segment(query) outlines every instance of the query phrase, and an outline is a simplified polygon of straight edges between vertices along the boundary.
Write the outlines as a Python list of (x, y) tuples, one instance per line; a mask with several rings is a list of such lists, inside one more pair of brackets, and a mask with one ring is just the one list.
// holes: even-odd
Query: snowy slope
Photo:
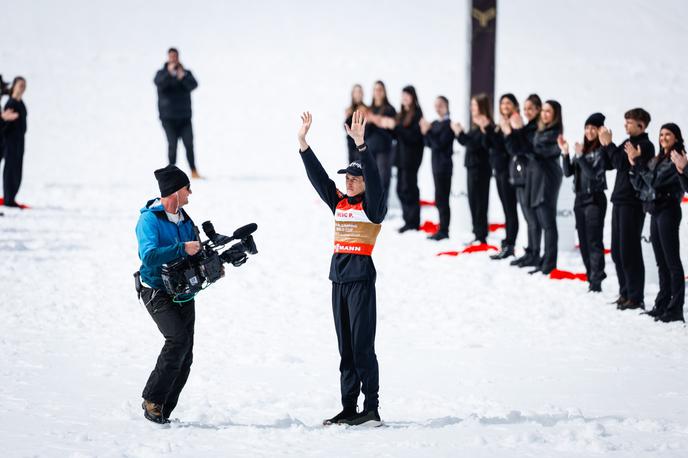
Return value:
[[(36, 208), (25, 212), (6, 211), (0, 222), (2, 265), (0, 319), (0, 448), (2, 456), (469, 456), (473, 457), (578, 456), (686, 456), (688, 445), (687, 335), (684, 325), (658, 325), (636, 314), (613, 311), (615, 279), (610, 258), (604, 295), (591, 297), (582, 283), (533, 278), (479, 254), (437, 258), (436, 252), (457, 249), (470, 235), (462, 167), (456, 167), (452, 240), (432, 245), (420, 234), (397, 235), (398, 210), (385, 223), (374, 257), (378, 268), (378, 354), (381, 370), (381, 413), (390, 427), (369, 431), (319, 427), (320, 421), (338, 410), (338, 358), (326, 277), (331, 248), (331, 216), (306, 181), (295, 139), (299, 111), (309, 109), (316, 115), (310, 141), (329, 171), (346, 161), (342, 115), (352, 83), (363, 83), (368, 98), (374, 79), (385, 79), (394, 105), (404, 84), (415, 83), (428, 116), (432, 117), (432, 99), (441, 92), (450, 98), (457, 119), (465, 122), (465, 27), (468, 8), (463, 2), (231, 2), (61, 2), (36, 1), (4, 6), (0, 59), (2, 75), (24, 74), (28, 80), (29, 126), (25, 182), (19, 197)], [(528, 2), (500, 2), (497, 88), (524, 97), (531, 91), (562, 101), (568, 137), (580, 137), (584, 119), (591, 111), (605, 111), (615, 135), (622, 135), (622, 111), (641, 104), (654, 115), (649, 134), (655, 139), (661, 123), (671, 120), (686, 125), (688, 78), (681, 58), (687, 44), (682, 25), (688, 20), (688, 7), (680, 1)], [(140, 207), (157, 192), (151, 171), (164, 164), (165, 141), (157, 117), (152, 78), (170, 44), (181, 48), (181, 59), (200, 80), (193, 99), (198, 165), (209, 180), (194, 182), (190, 213), (198, 223), (211, 218), (221, 233), (255, 220), (259, 254), (198, 298), (194, 366), (171, 427), (163, 429), (142, 419), (139, 395), (163, 340), (133, 292), (131, 273), (138, 268), (133, 230)], [(422, 167), (421, 195), (433, 197), (428, 159)], [(577, 253), (564, 250), (561, 265), (581, 270)], [(502, 220), (497, 200), (492, 200), (491, 221)], [(657, 285), (647, 285), (646, 302), (651, 302)], [(436, 211), (425, 208), (423, 219), (436, 220)]]

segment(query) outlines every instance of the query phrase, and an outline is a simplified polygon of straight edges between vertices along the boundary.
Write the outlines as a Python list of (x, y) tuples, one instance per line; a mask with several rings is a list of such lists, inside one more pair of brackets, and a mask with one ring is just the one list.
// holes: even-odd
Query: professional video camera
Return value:
[[(248, 258), (247, 254), (254, 255), (258, 253), (255, 243), (251, 234), (257, 230), (257, 225), (252, 223), (235, 230), (232, 236), (218, 234), (209, 220), (202, 224), (203, 231), (209, 239), (201, 243), (201, 249), (196, 255), (176, 260), (162, 266), (162, 279), (167, 293), (174, 296), (175, 300), (182, 296), (192, 297), (200, 291), (224, 276), (224, 270), (223, 263), (230, 263), (236, 267), (243, 265)], [(224, 251), (220, 252), (223, 247), (235, 240), (240, 240)], [(195, 227), (197, 238), (200, 242), (200, 235)]]

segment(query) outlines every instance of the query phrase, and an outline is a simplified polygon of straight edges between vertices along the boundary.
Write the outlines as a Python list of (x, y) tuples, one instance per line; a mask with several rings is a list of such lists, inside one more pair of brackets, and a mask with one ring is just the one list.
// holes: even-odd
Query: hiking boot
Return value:
[(161, 424), (169, 423), (169, 420), (166, 419), (163, 414), (163, 410), (161, 405), (148, 401), (144, 399), (142, 403), (142, 408), (144, 411), (144, 417), (149, 421)]
[(357, 415), (355, 406), (352, 408), (344, 408), (340, 413), (329, 419), (323, 420), (323, 425), (326, 426), (343, 423), (344, 420), (348, 420), (352, 418)]

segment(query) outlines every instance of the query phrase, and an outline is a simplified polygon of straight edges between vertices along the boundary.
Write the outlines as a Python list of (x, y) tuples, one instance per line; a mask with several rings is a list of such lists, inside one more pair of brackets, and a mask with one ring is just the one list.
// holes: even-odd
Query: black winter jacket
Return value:
[(184, 69), (186, 75), (180, 80), (168, 72), (166, 62), (162, 69), (157, 72), (154, 79), (155, 84), (157, 87), (159, 116), (161, 120), (176, 120), (191, 119), (192, 115), (190, 92), (197, 88), (198, 84), (190, 70)]
[(679, 176), (680, 175), (674, 164), (668, 156), (662, 155), (658, 155), (645, 163), (636, 161), (636, 165), (631, 167), (630, 174), (630, 181), (635, 190), (638, 192), (638, 197), (643, 203), (645, 210), (651, 213), (672, 203), (680, 203), (684, 193)]
[(457, 137), (458, 142), (465, 147), (465, 155), (464, 166), (468, 168), (478, 167), (490, 169), (489, 152), (486, 145), (485, 135), (478, 127), (474, 127), (467, 133), (462, 130)]
[(643, 166), (654, 157), (655, 147), (649, 139), (647, 132), (643, 134), (627, 139), (618, 146), (612, 143), (602, 148), (608, 159), (608, 166), (617, 170), (615, 183), (610, 201), (615, 204), (634, 205), (640, 206), (642, 203), (638, 197), (638, 193), (631, 183), (630, 178), (631, 167), (624, 149), (626, 143), (630, 141), (636, 147), (640, 146), (641, 150), (641, 156), (635, 160), (639, 167)]
[(433, 174), (440, 174), (451, 175), (453, 171), (453, 162), (452, 158), (453, 152), (454, 134), (451, 128), (451, 122), (449, 118), (444, 120), (437, 120), (432, 122), (430, 130), (425, 134), (425, 144), (431, 149), (432, 155), (432, 170)]
[(572, 160), (567, 154), (562, 157), (563, 172), (566, 177), (574, 176), (573, 185), (573, 189), (577, 197), (582, 197), (591, 195), (595, 193), (602, 192), (607, 189), (606, 178), (607, 158), (600, 147), (581, 156), (575, 155)]
[(553, 126), (544, 129), (536, 131), (533, 137), (533, 154), (534, 160), (530, 162), (529, 166), (532, 165), (532, 182), (529, 190), (530, 194), (530, 203), (532, 207), (536, 207), (541, 204), (545, 204), (556, 207), (559, 189), (561, 185), (563, 174), (559, 161), (560, 151), (557, 141), (558, 136), (562, 133), (560, 126)]

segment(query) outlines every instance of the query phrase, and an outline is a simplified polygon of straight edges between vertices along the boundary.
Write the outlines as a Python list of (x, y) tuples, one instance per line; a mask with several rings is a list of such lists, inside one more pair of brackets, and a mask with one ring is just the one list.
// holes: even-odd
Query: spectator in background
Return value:
[(679, 171), (671, 158), (672, 152), (685, 154), (684, 142), (679, 126), (673, 123), (668, 123), (661, 126), (659, 140), (660, 149), (658, 154), (648, 161), (637, 161), (642, 155), (642, 146), (635, 147), (630, 143), (626, 143), (625, 150), (631, 165), (631, 183), (638, 192), (645, 209), (651, 216), (651, 239), (658, 270), (659, 282), (659, 291), (656, 297), (653, 309), (646, 313), (661, 322), (684, 321), (683, 309), (685, 294), (685, 282), (684, 271), (680, 257), (679, 227), (682, 217), (681, 203), (684, 192), (679, 177)]
[[(346, 121), (345, 122), (347, 126), (351, 127), (351, 123), (354, 112), (359, 111), (365, 116), (367, 115), (367, 108), (363, 101), (363, 90), (361, 84), (355, 84), (351, 91), (351, 101), (345, 112)], [(360, 155), (352, 138), (347, 133), (346, 137), (348, 150), (348, 157), (349, 163), (353, 162), (359, 159)]]
[(202, 178), (197, 171), (194, 154), (192, 125), (191, 92), (197, 88), (198, 84), (191, 71), (185, 68), (179, 60), (179, 51), (171, 47), (168, 51), (168, 60), (156, 74), (154, 80), (157, 87), (159, 116), (168, 141), (168, 158), (170, 164), (175, 165), (177, 156), (177, 147), (180, 137), (184, 145), (191, 172), (192, 178)]
[(450, 209), (449, 201), (453, 168), (452, 156), (453, 152), (454, 134), (451, 128), (451, 124), (448, 99), (440, 94), (435, 101), (435, 109), (439, 119), (430, 123), (423, 117), (420, 121), (420, 127), (425, 139), (425, 145), (431, 148), (432, 156), (432, 170), (435, 188), (435, 203), (439, 213), (439, 231), (427, 238), (438, 241), (449, 237)]
[(561, 136), (559, 143), (563, 157), (563, 167), (564, 175), (568, 177), (574, 176), (573, 185), (575, 195), (574, 212), (581, 254), (585, 266), (589, 284), (589, 292), (601, 292), (601, 284), (606, 276), (604, 271), (605, 263), (604, 256), (603, 233), (607, 202), (605, 192), (607, 188), (606, 181), (607, 159), (602, 150), (598, 134), (599, 128), (604, 125), (605, 117), (602, 113), (594, 113), (588, 117), (585, 123), (585, 131), (583, 143), (575, 143), (575, 156), (572, 160), (569, 153), (569, 143)]
[(3, 191), (4, 205), (10, 207), (20, 207), (15, 199), (21, 185), (25, 144), (25, 134), (27, 130), (27, 109), (22, 99), (26, 88), (26, 79), (19, 76), (14, 78), (10, 91), (10, 98), (7, 102), (2, 113), (3, 125), (2, 129), (3, 143), (3, 156), (5, 163), (3, 174)]
[(393, 157), (393, 132), (395, 125), (396, 110), (389, 102), (386, 91), (386, 87), (382, 81), (377, 81), (374, 85), (372, 102), (367, 115), (366, 138), (366, 142), (377, 164), (382, 181), (386, 200), (388, 197), (392, 171)]
[(471, 116), (471, 130), (466, 133), (460, 123), (452, 123), (452, 128), (460, 144), (465, 147), (465, 159), (464, 164), (467, 170), (467, 188), (468, 200), (472, 219), (473, 231), (475, 238), (471, 243), (485, 244), (488, 233), (488, 212), (491, 169), (485, 131), (488, 125), (493, 122), (492, 118), (490, 101), (486, 94), (479, 94), (472, 97), (470, 106)]

